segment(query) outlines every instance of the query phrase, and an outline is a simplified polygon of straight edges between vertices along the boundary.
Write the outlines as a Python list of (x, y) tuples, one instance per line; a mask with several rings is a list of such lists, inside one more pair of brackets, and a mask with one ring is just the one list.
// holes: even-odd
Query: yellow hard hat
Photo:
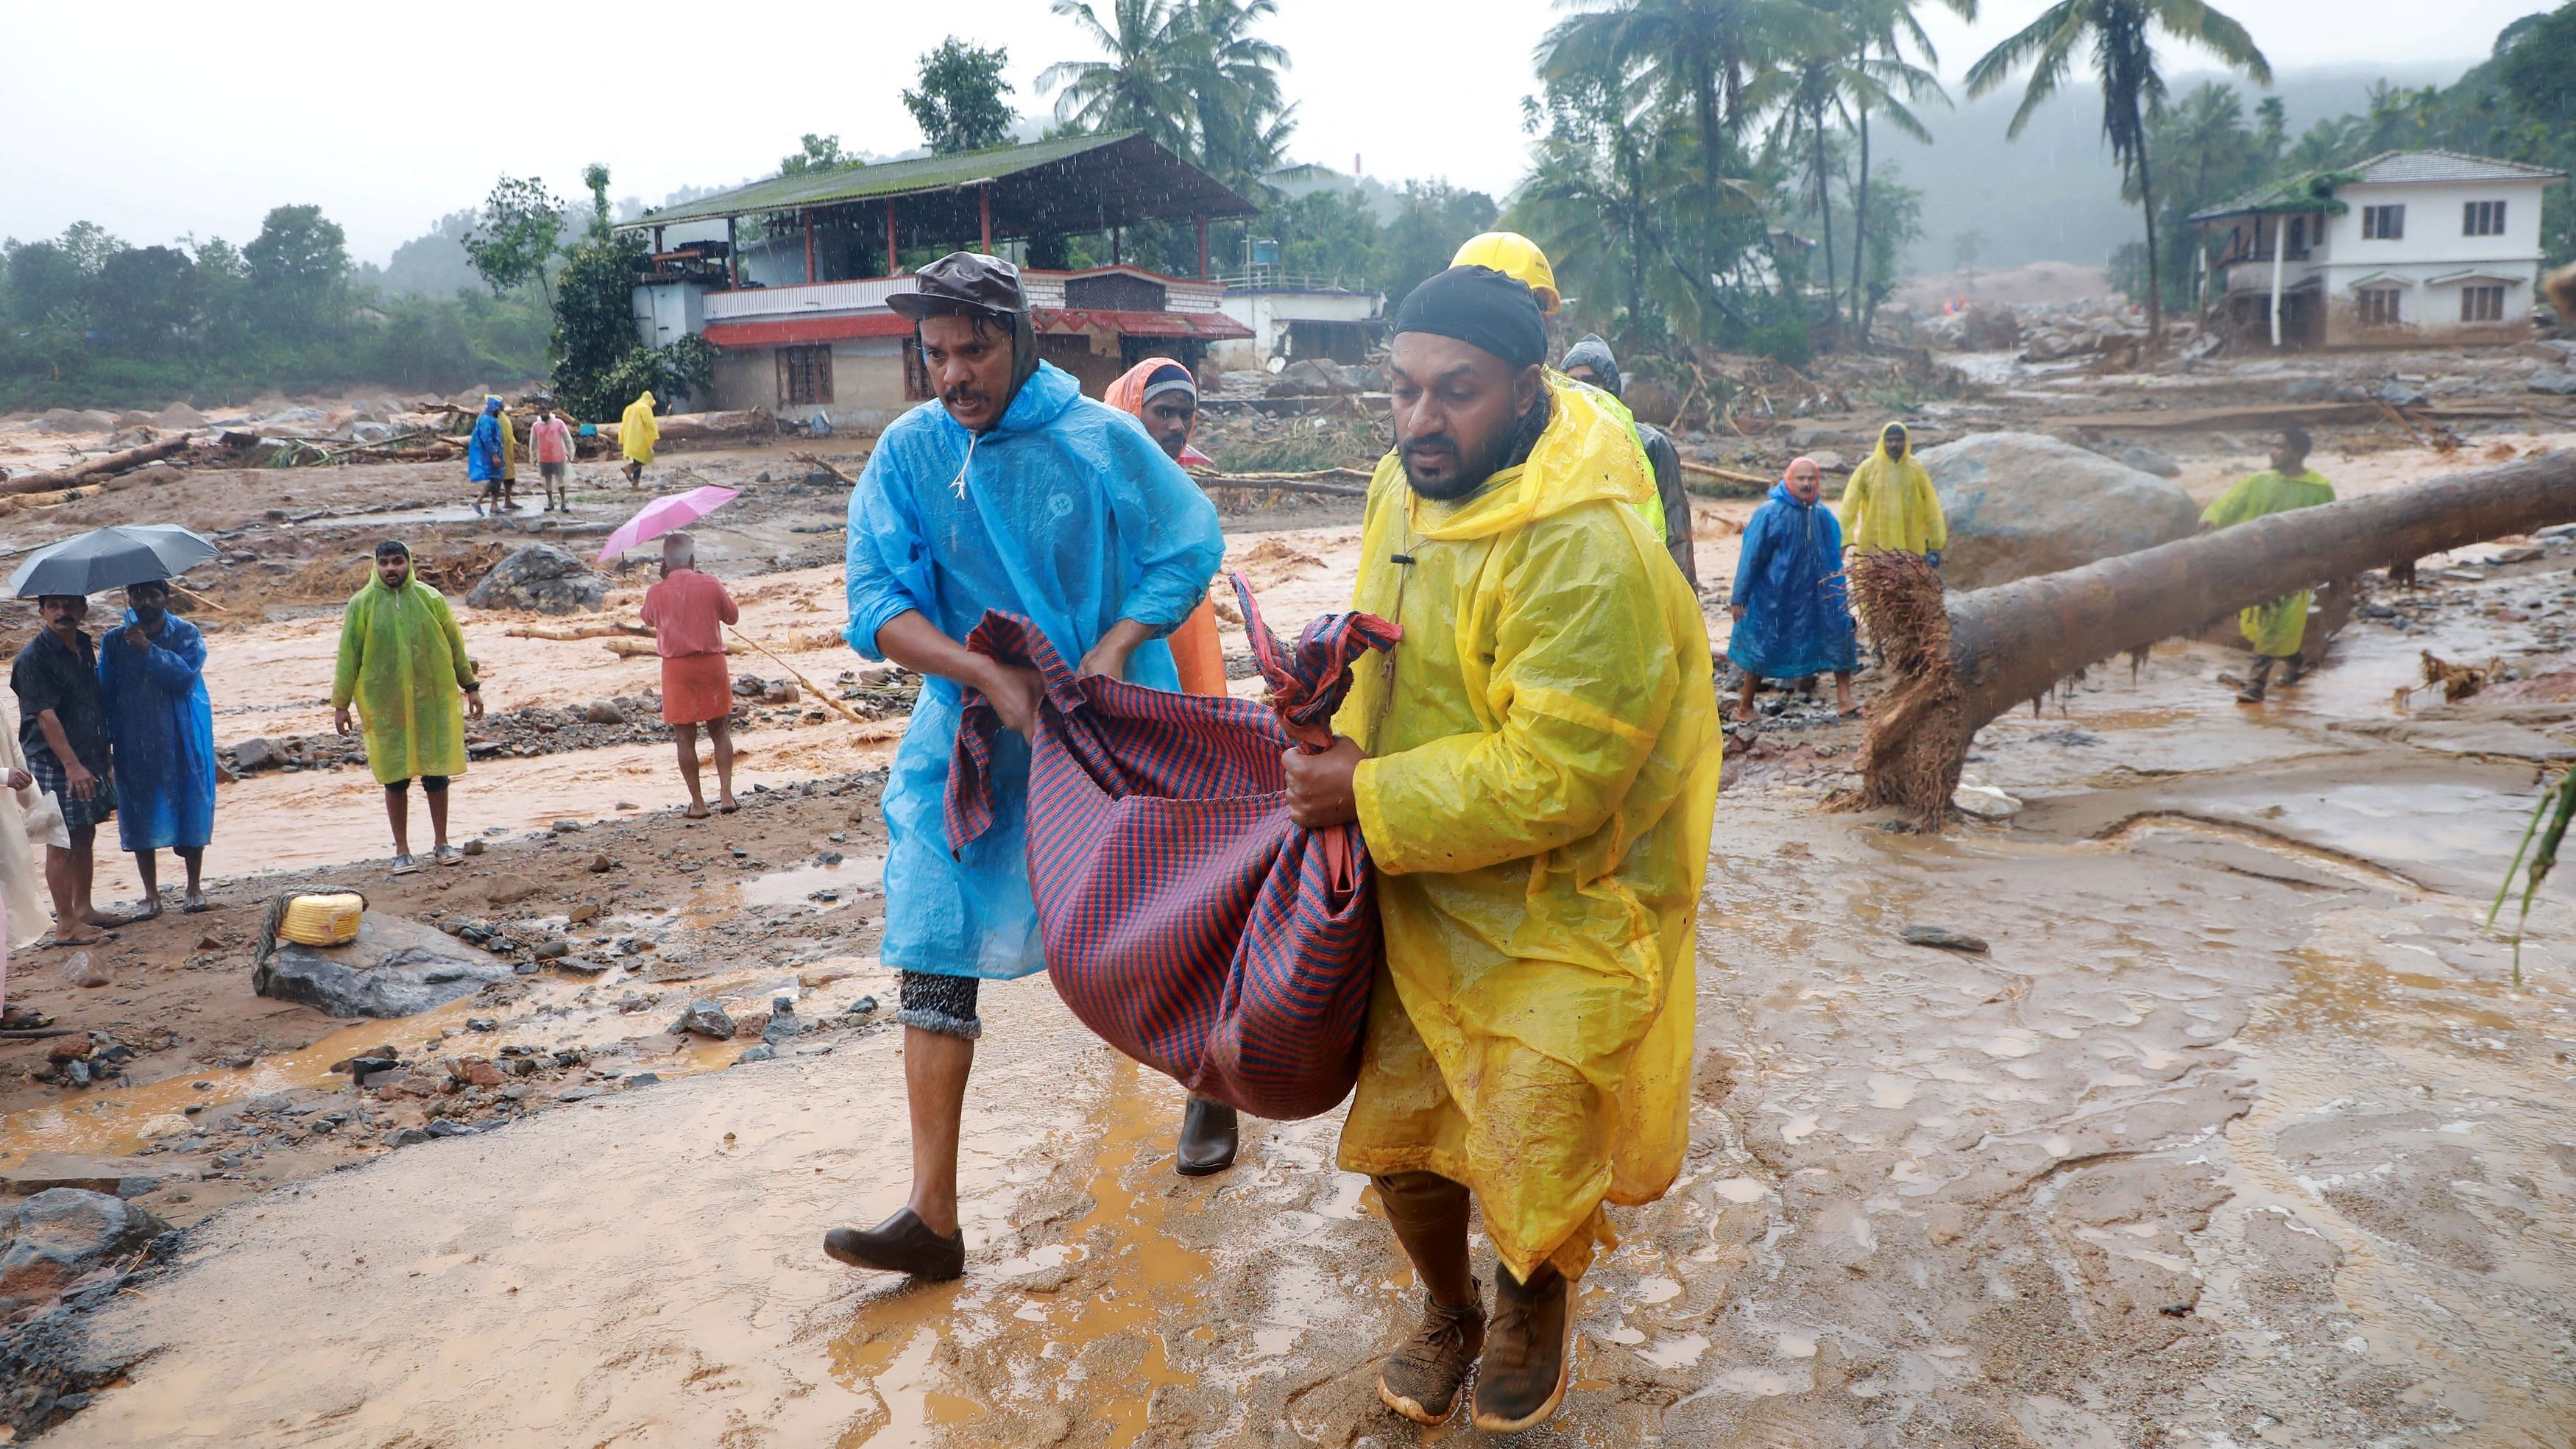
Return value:
[(1509, 275), (1529, 286), (1540, 304), (1543, 315), (1552, 316), (1560, 309), (1561, 301), (1547, 257), (1536, 244), (1518, 233), (1497, 231), (1479, 234), (1462, 245), (1453, 258), (1451, 266), (1480, 265)]

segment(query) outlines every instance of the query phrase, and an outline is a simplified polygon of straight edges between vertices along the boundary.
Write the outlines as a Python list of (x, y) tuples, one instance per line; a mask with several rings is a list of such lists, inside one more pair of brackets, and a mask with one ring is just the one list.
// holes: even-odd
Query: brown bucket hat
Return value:
[(933, 315), (982, 315), (1002, 320), (1027, 309), (1018, 269), (1009, 261), (988, 255), (958, 250), (936, 260), (914, 274), (915, 290), (893, 292), (885, 304), (897, 314), (916, 322)]

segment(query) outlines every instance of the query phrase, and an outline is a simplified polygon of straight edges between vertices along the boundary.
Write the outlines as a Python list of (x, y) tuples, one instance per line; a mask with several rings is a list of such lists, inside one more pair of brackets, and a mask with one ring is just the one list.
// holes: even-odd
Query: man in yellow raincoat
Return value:
[[(2329, 481), (2305, 466), (2313, 442), (2306, 430), (2290, 425), (2274, 435), (2270, 445), (2271, 468), (2243, 479), (2203, 512), (2200, 531), (2211, 531), (2277, 513), (2333, 502), (2336, 496)], [(2302, 589), (2240, 612), (2240, 629), (2257, 654), (2253, 672), (2236, 697), (2243, 703), (2263, 702), (2276, 663), (2284, 666), (2283, 685), (2297, 683), (2305, 627), (2313, 590)]]
[(622, 412), (618, 442), (626, 461), (624, 471), (632, 488), (639, 486), (644, 468), (653, 461), (659, 431), (654, 412), (656, 401), (650, 390), (644, 392)]
[[(1382, 669), (1363, 668), (1327, 753), (1287, 758), (1290, 815), (1310, 827), (1356, 819), (1374, 863), (1386, 952), (1372, 1001), (1361, 1072), (1338, 1152), (1342, 1168), (1369, 1174), (1429, 1296), (1423, 1322), (1381, 1369), (1381, 1398), (1418, 1423), (1444, 1421), (1477, 1361), (1473, 1421), (1512, 1432), (1552, 1416), (1566, 1388), (1572, 1286), (1612, 1235), (1602, 1208), (1660, 1198), (1684, 1161), (1694, 1011), (1693, 942), (1721, 761), (1705, 625), (1696, 600), (1635, 508), (1654, 488), (1631, 431), (1603, 394), (1545, 373), (1542, 318), (1525, 284), (1472, 265), (1428, 279), (1400, 307), (1388, 370), (1397, 445), (1370, 483), (1354, 607), (1398, 621), (1404, 638)], [(1499, 1259), (1491, 1333), (1467, 1256), (1471, 1193)]]
[(449, 781), (467, 768), (462, 720), (482, 717), (485, 706), (459, 629), (444, 597), (414, 574), (408, 546), (388, 539), (376, 547), (370, 580), (346, 605), (331, 702), (338, 734), (351, 735), (353, 703), (360, 715), (370, 768), (381, 785), (395, 847), (394, 874), (406, 874), (418, 869), (408, 845), (408, 792), (412, 777), (419, 776), (434, 832), (433, 860), (442, 865), (456, 865), (462, 857), (447, 841)]
[(1883, 430), (1876, 450), (1855, 468), (1845, 487), (1838, 512), (1846, 548), (1857, 550), (1895, 550), (1919, 555), (1938, 568), (1948, 533), (1937, 494), (1924, 465), (1912, 454), (1907, 430), (1901, 422), (1889, 422)]

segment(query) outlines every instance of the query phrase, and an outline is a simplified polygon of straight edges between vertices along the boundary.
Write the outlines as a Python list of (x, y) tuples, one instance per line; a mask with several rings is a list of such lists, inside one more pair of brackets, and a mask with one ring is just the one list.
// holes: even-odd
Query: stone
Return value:
[(584, 710), (584, 719), (587, 723), (607, 725), (623, 725), (626, 721), (625, 713), (614, 700), (599, 699), (588, 702)]
[(486, 842), (478, 837), (464, 842), (459, 848), (461, 854), (470, 857), (477, 857), (485, 854), (488, 848)]
[(551, 964), (557, 970), (583, 976), (596, 976), (610, 969), (610, 963), (604, 962), (581, 956), (565, 956), (554, 960)]
[(604, 874), (613, 869), (615, 864), (611, 857), (604, 853), (595, 853), (586, 864), (586, 869), (592, 874)]
[(474, 1134), (477, 1129), (466, 1124), (443, 1118), (429, 1122), (424, 1130), (427, 1136), (433, 1138), (451, 1138)]
[(755, 699), (761, 697), (767, 689), (767, 682), (759, 676), (745, 672), (734, 676), (733, 692), (738, 697)]
[(583, 828), (581, 822), (571, 819), (559, 819), (551, 823), (550, 830), (555, 834), (560, 835), (576, 833)]
[(394, 1131), (382, 1139), (387, 1147), (398, 1148), (420, 1144), (430, 1140), (430, 1133), (422, 1127), (404, 1127)]
[(676, 1034), (695, 1034), (719, 1040), (729, 1039), (735, 1035), (735, 1023), (716, 1001), (704, 997), (690, 1002), (671, 1030)]
[(2427, 395), (2418, 389), (2392, 380), (2366, 386), (2360, 390), (2366, 399), (2376, 401), (2394, 408), (2411, 408), (2425, 406), (2429, 401)]
[(494, 566), (467, 595), (465, 602), (473, 608), (526, 610), (557, 615), (599, 611), (608, 593), (608, 580), (575, 555), (555, 545), (537, 543), (520, 546)]
[(2527, 391), (2558, 396), (2576, 396), (2576, 371), (2552, 369), (2546, 369), (2532, 375), (2526, 382)]
[(208, 424), (207, 416), (182, 400), (170, 404), (153, 417), (153, 422), (159, 427), (170, 430), (182, 430), (202, 428)]
[(2182, 472), (2180, 464), (2167, 455), (2153, 448), (2140, 445), (2134, 445), (2122, 449), (2116, 456), (2126, 466), (2164, 478), (2178, 478)]
[(288, 757), (282, 747), (266, 737), (253, 737), (231, 747), (235, 769), (246, 772), (278, 767), (287, 763)]
[(586, 1100), (600, 1095), (600, 1089), (588, 1086), (577, 1086), (563, 1091), (557, 1094), (557, 1100), (563, 1102), (576, 1102)]
[(1924, 924), (1909, 924), (1902, 929), (1900, 938), (1909, 944), (1983, 954), (1989, 950), (1988, 942), (1981, 938), (1941, 926)]
[(640, 1072), (626, 1079), (627, 1085), (630, 1090), (636, 1088), (658, 1084), (661, 1080), (656, 1072)]
[(600, 903), (594, 900), (584, 900), (571, 908), (567, 916), (567, 923), (571, 925), (581, 925), (596, 921), (603, 913), (603, 908)]
[(69, 958), (61, 974), (64, 984), (84, 988), (97, 988), (109, 985), (114, 980), (112, 969), (104, 957), (89, 951), (77, 951)]
[(484, 895), (486, 901), (496, 907), (512, 905), (534, 897), (542, 891), (539, 884), (525, 876), (505, 875), (494, 879), (487, 884)]
[(792, 704), (799, 698), (799, 689), (793, 680), (782, 678), (768, 681), (761, 695), (762, 702), (773, 705)]
[(8, 1239), (8, 1247), (0, 1253), (0, 1313), (51, 1299), (88, 1272), (141, 1249), (171, 1228), (150, 1211), (108, 1193), (60, 1186), (38, 1192), (23, 1203), (0, 1213), (0, 1230)]
[(1622, 391), (1622, 399), (1638, 421), (1660, 428), (1670, 428), (1679, 414), (1681, 397), (1669, 384), (1653, 377), (1627, 382)]
[(1862, 434), (1847, 429), (1808, 424), (1794, 424), (1784, 431), (1783, 440), (1787, 446), (1802, 453), (1829, 447), (1868, 449), (1873, 441)]
[(258, 995), (306, 1004), (335, 1017), (391, 1018), (412, 1015), (474, 993), (487, 983), (512, 977), (511, 966), (433, 928), (400, 916), (370, 911), (363, 914), (358, 938), (342, 945), (316, 948), (283, 941), (254, 972), (253, 989)]
[(452, 1079), (470, 1086), (496, 1087), (504, 1084), (504, 1074), (496, 1065), (481, 1057), (468, 1056), (452, 1059), (447, 1065)]
[(774, 1048), (766, 1043), (747, 1048), (735, 1058), (734, 1064), (737, 1065), (774, 1060), (777, 1054)]
[(540, 943), (533, 948), (533, 954), (536, 959), (541, 961), (558, 959), (570, 953), (570, 943), (560, 938), (554, 938)]
[[(94, 1155), (53, 1151), (34, 1151), (22, 1162), (0, 1171), (0, 1190), (12, 1196), (28, 1196), (56, 1189), (73, 1189), (130, 1198), (154, 1191), (166, 1183), (197, 1180), (202, 1174), (202, 1163), (159, 1154), (147, 1157)], [(185, 1117), (166, 1113), (178, 1130), (161, 1132), (163, 1136), (183, 1135), (188, 1128)]]
[(1941, 573), (1951, 590), (1972, 590), (2066, 569), (2192, 536), (2200, 510), (2179, 484), (2042, 434), (1999, 432), (1976, 435), (1923, 451), (1921, 458), (1936, 488), (1950, 532)]

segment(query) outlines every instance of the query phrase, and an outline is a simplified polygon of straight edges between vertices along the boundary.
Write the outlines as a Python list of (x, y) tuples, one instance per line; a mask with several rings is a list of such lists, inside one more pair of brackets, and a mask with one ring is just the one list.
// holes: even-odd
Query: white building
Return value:
[(1216, 342), (1209, 347), (1209, 359), (1225, 372), (1259, 372), (1274, 358), (1289, 360), (1316, 358), (1352, 365), (1365, 362), (1384, 327), (1385, 296), (1373, 290), (1346, 288), (1339, 279), (1285, 273), (1263, 264), (1227, 279), (1220, 310), (1251, 333), (1250, 337)]
[(2519, 340), (2528, 336), (2541, 262), (2540, 221), (2544, 189), (2563, 174), (2534, 166), (2440, 150), (2385, 152), (2349, 167), (2299, 177), (2192, 218), (2205, 238), (2210, 305), (2243, 335), (2278, 345), (2379, 346)]

